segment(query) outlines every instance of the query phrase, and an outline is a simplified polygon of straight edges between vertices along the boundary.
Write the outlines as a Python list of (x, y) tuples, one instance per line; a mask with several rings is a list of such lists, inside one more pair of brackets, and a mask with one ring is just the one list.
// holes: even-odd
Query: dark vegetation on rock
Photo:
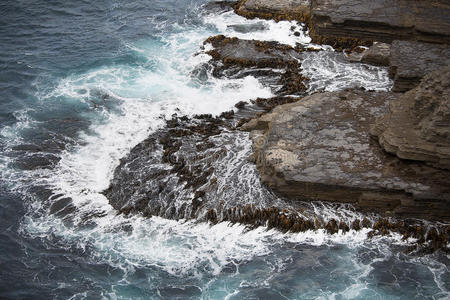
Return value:
[[(174, 115), (166, 124), (133, 149), (117, 168), (110, 186), (104, 193), (119, 213), (207, 221), (213, 224), (224, 221), (244, 224), (251, 228), (263, 226), (289, 232), (323, 229), (331, 234), (371, 228), (369, 237), (397, 232), (405, 238), (416, 238), (417, 242), (410, 251), (428, 252), (437, 249), (448, 251), (450, 227), (439, 222), (450, 222), (450, 180), (448, 144), (450, 139), (448, 68), (427, 76), (419, 87), (403, 95), (390, 92), (369, 92), (357, 89), (306, 96), (308, 79), (301, 75), (302, 52), (317, 51), (300, 45), (293, 47), (273, 42), (237, 39), (220, 35), (208, 38), (203, 44), (211, 44), (209, 67), (215, 77), (240, 78), (253, 75), (272, 88), (277, 97), (236, 103), (236, 110), (225, 112), (219, 116), (201, 115), (190, 117)], [(338, 51), (346, 50), (349, 60), (389, 67), (395, 83), (394, 91), (404, 91), (414, 88), (426, 74), (449, 63), (449, 4), (444, 1), (398, 1), (376, 0), (369, 1), (281, 0), (244, 0), (235, 3), (226, 1), (208, 4), (210, 12), (232, 10), (245, 17), (281, 20), (294, 20), (306, 23), (314, 42), (331, 45)], [(237, 135), (248, 136), (237, 128), (249, 131), (254, 153), (250, 159), (255, 162), (262, 180), (270, 190), (298, 205), (288, 209), (275, 204), (263, 207), (225, 199), (216, 202), (220, 172), (214, 168), (227, 160)], [(349, 203), (359, 210), (380, 214), (378, 218), (338, 219), (324, 219), (301, 206), (315, 201)], [(437, 222), (429, 226), (422, 218)], [(233, 189), (235, 182), (230, 182), (228, 188)], [(405, 130), (411, 134), (405, 140)]]
[[(274, 84), (282, 87), (277, 89), (276, 93), (280, 95), (286, 95), (303, 94), (307, 89), (305, 85), (309, 79), (305, 77), (301, 74), (301, 61), (302, 57), (301, 52), (310, 50), (299, 47), (294, 49), (293, 47), (273, 42), (250, 40), (245, 40), (217, 35), (219, 36), (213, 36), (204, 41), (204, 44), (211, 44), (214, 48), (206, 53), (212, 56), (213, 68), (213, 75), (217, 77), (242, 77), (252, 75), (259, 77), (271, 77)], [(284, 72), (276, 72), (272, 69), (282, 69)]]
[[(239, 14), (250, 18), (259, 17), (273, 19), (277, 21), (287, 19), (305, 23), (309, 28), (309, 33), (314, 43), (330, 45), (338, 51), (344, 50), (357, 52), (359, 46), (371, 46), (373, 42), (392, 43), (392, 51), (387, 57), (386, 52), (376, 46), (355, 60), (365, 63), (377, 65), (390, 65), (391, 73), (395, 82), (394, 91), (403, 92), (415, 87), (424, 75), (440, 67), (450, 65), (450, 54), (448, 46), (450, 42), (450, 3), (444, 0), (424, 1), (394, 0), (351, 0), (339, 1), (317, 0), (306, 1), (282, 0), (278, 1), (258, 0), (242, 0), (235, 5), (235, 11)], [(301, 10), (301, 15), (289, 14)]]

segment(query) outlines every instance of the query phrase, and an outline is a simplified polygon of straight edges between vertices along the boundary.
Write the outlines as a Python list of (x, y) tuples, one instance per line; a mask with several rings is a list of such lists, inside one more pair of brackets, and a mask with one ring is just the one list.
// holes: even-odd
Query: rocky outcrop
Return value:
[(390, 112), (378, 120), (372, 129), (372, 133), (378, 137), (379, 142), (383, 147), (387, 151), (394, 154), (403, 159), (416, 160), (428, 162), (440, 168), (450, 169), (450, 66), (433, 72), (425, 77), (418, 87), (406, 93), (390, 104)]
[(401, 160), (384, 152), (369, 134), (371, 124), (388, 110), (388, 104), (397, 98), (399, 94), (387, 93), (365, 92), (357, 90), (349, 90), (338, 92), (318, 93), (304, 98), (294, 103), (278, 106), (270, 113), (251, 121), (243, 126), (243, 130), (250, 131), (250, 136), (253, 142), (255, 160), (263, 182), (276, 192), (289, 198), (301, 200), (315, 200), (351, 203), (361, 209), (403, 217), (417, 217), (450, 221), (450, 172), (417, 163)]
[(352, 52), (348, 54), (348, 59), (353, 62), (359, 62), (368, 64), (372, 65), (383, 66), (389, 66), (390, 61), (390, 57), (391, 45), (384, 43), (374, 43), (372, 46), (366, 49), (360, 50), (360, 48), (355, 48)]
[(392, 43), (390, 60), (390, 72), (394, 79), (394, 84), (393, 91), (402, 92), (409, 90), (415, 87), (419, 84), (421, 78), (427, 74), (441, 67), (450, 66), (450, 50), (449, 46), (445, 44), (441, 45), (428, 43), (423, 43), (411, 41), (397, 41), (397, 40)]
[(399, 0), (340, 0), (336, 1), (324, 0), (313, 0), (311, 7), (311, 29), (313, 37), (317, 40), (324, 39), (344, 39), (353, 38), (364, 40), (380, 41), (389, 43), (396, 39), (403, 40), (413, 40), (436, 43), (450, 43), (450, 3), (445, 0), (421, 1)]
[(250, 18), (257, 18), (281, 20), (295, 20), (303, 22), (309, 20), (310, 14), (310, 0), (243, 0), (238, 3), (235, 8), (235, 12), (240, 15)]
[[(203, 43), (212, 45), (213, 49), (206, 52), (212, 57), (213, 75), (217, 77), (223, 76), (236, 78), (251, 75), (259, 78), (264, 77), (263, 81), (274, 87), (274, 93), (279, 95), (303, 94), (306, 90), (305, 82), (309, 79), (301, 75), (301, 69), (302, 51), (306, 51), (309, 49), (297, 48), (275, 42), (251, 40), (246, 40), (226, 37), (222, 35), (218, 35), (209, 38)], [(278, 69), (283, 71), (274, 71), (274, 69)]]
[(218, 36), (213, 36), (204, 41), (204, 44), (210, 44), (215, 48), (207, 52), (210, 55), (217, 60), (221, 60), (224, 65), (238, 65), (242, 67), (269, 67), (273, 68), (292, 67), (297, 67), (301, 58), (301, 54), (295, 49), (288, 45), (280, 44), (276, 42), (272, 42), (252, 40), (248, 40), (226, 37), (222, 35), (216, 35)]

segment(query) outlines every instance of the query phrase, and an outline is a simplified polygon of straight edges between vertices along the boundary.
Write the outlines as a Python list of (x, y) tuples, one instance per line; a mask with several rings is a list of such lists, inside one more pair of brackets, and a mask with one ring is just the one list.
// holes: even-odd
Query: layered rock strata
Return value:
[(375, 119), (387, 111), (389, 102), (394, 101), (399, 95), (390, 93), (365, 92), (357, 90), (349, 90), (338, 92), (318, 93), (304, 98), (294, 103), (278, 106), (271, 112), (244, 125), (243, 129), (249, 131), (253, 143), (255, 160), (263, 182), (276, 192), (286, 197), (301, 200), (313, 200), (350, 203), (361, 209), (402, 217), (414, 217), (450, 221), (450, 172), (421, 164), (401, 160), (384, 152), (380, 147), (369, 135), (369, 130)]
[(393, 91), (402, 92), (409, 90), (415, 87), (419, 84), (421, 78), (427, 74), (439, 68), (446, 66), (450, 66), (450, 47), (446, 44), (438, 45), (440, 44), (423, 43), (411, 41), (399, 41), (397, 40), (392, 43), (390, 58), (390, 72), (394, 80), (394, 84)]
[(386, 151), (394, 154), (403, 159), (415, 160), (427, 162), (439, 168), (450, 169), (450, 67), (440, 69), (425, 76), (420, 85), (414, 89), (404, 94), (390, 104), (390, 111), (384, 116), (378, 119), (371, 132), (378, 137), (378, 141)]
[(311, 22), (312, 34), (316, 39), (325, 38), (343, 39), (352, 38), (385, 42), (389, 43), (396, 39), (403, 40), (414, 40), (435, 43), (450, 43), (450, 3), (445, 0), (421, 1), (399, 0), (339, 0), (335, 1), (323, 0), (313, 0), (311, 4)]
[[(322, 229), (331, 234), (353, 230), (358, 231), (364, 228), (370, 228), (369, 237), (376, 235), (386, 235), (392, 232), (400, 233), (404, 239), (413, 238), (417, 240), (407, 251), (429, 252), (438, 249), (448, 250), (448, 241), (450, 237), (450, 228), (437, 224), (429, 225), (421, 220), (398, 220), (387, 218), (366, 216), (356, 212), (351, 213), (351, 219), (338, 209), (332, 218), (319, 214), (311, 202), (297, 202), (293, 205), (280, 199), (276, 200), (271, 193), (262, 187), (258, 194), (258, 201), (249, 204), (247, 186), (232, 175), (246, 164), (245, 159), (236, 159), (233, 154), (239, 146), (239, 139), (245, 138), (245, 133), (234, 131), (234, 123), (241, 118), (254, 115), (259, 111), (269, 111), (278, 105), (296, 102), (297, 98), (281, 97), (265, 99), (258, 98), (253, 105), (238, 103), (236, 113), (226, 112), (217, 118), (207, 115), (197, 115), (192, 118), (174, 115), (167, 121), (165, 126), (149, 136), (146, 140), (134, 147), (128, 155), (122, 159), (114, 174), (111, 186), (103, 192), (108, 198), (111, 205), (124, 215), (140, 214), (145, 217), (158, 216), (174, 219), (194, 219), (216, 223), (224, 221), (244, 224), (251, 228), (263, 226), (283, 232), (299, 232)], [(61, 199), (53, 205), (51, 211), (59, 216), (70, 213), (70, 199)], [(257, 203), (267, 196), (270, 202), (262, 206)], [(226, 163), (233, 162), (230, 169)]]

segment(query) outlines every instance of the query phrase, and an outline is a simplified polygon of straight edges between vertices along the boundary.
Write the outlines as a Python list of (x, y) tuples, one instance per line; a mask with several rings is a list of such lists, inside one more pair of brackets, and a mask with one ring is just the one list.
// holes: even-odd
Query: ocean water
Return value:
[[(449, 299), (450, 292), (449, 256), (441, 252), (422, 256), (404, 254), (402, 250), (412, 241), (404, 241), (396, 234), (368, 239), (367, 230), (329, 235), (321, 230), (293, 234), (260, 228), (249, 230), (243, 226), (224, 222), (213, 226), (202, 222), (118, 215), (101, 192), (106, 189), (120, 160), (135, 146), (164, 123), (164, 119), (176, 112), (188, 115), (203, 113), (217, 114), (230, 109), (239, 101), (272, 96), (273, 92), (266, 84), (251, 76), (238, 79), (214, 78), (206, 71), (199, 75), (196, 71), (210, 59), (201, 48), (206, 37), (216, 34), (275, 41), (293, 45), (310, 43), (307, 33), (296, 37), (290, 29), (294, 23), (243, 19), (232, 12), (204, 7), (207, 1), (160, 0), (156, 1), (42, 1), (4, 1), (0, 6), (0, 298), (13, 299)], [(386, 69), (345, 62), (341, 54), (326, 48), (321, 52), (308, 54), (302, 65), (304, 74), (311, 78), (309, 92), (357, 87), (388, 91), (392, 85)], [(335, 214), (356, 215), (349, 207), (318, 206), (317, 211), (331, 219)], [(62, 217), (52, 204), (69, 199), (72, 203)], [(242, 184), (263, 191), (256, 181), (243, 178)], [(242, 138), (242, 160), (251, 143)], [(248, 174), (255, 174), (254, 166), (247, 164)]]

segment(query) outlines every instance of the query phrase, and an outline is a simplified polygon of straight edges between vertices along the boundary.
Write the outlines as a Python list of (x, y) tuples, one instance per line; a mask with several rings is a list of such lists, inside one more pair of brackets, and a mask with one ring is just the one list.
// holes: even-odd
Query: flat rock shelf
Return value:
[(291, 104), (287, 104), (277, 107), (270, 113), (251, 121), (243, 126), (243, 130), (250, 131), (250, 136), (253, 142), (255, 160), (263, 182), (280, 194), (289, 198), (304, 200), (315, 200), (351, 203), (364, 210), (375, 211), (393, 216), (412, 217), (423, 217), (431, 219), (450, 220), (448, 209), (450, 194), (450, 172), (421, 164), (401, 160), (384, 152), (377, 142), (372, 139), (369, 133), (370, 125), (374, 123), (375, 119), (387, 111), (389, 102), (397, 98), (399, 94), (380, 92), (369, 92), (358, 90), (346, 90), (338, 92), (316, 93)]

